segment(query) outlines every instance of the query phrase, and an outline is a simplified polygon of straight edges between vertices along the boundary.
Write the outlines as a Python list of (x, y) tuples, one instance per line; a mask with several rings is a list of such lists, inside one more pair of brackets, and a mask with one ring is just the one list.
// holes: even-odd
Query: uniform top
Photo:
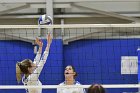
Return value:
[[(49, 52), (48, 51), (44, 51), (43, 55), (42, 56), (41, 58), (41, 53), (37, 52), (36, 56), (33, 62), (35, 64), (36, 64), (37, 67), (36, 68), (33, 72), (33, 73), (28, 76), (27, 78), (24, 76), (23, 75), (22, 81), (24, 85), (28, 86), (29, 84), (29, 86), (32, 85), (42, 85), (42, 83), (38, 80), (40, 79), (38, 79), (41, 72), (44, 66), (44, 65), (46, 62)], [(26, 89), (26, 93), (42, 93), (42, 89), (40, 88), (41, 89), (37, 88), (38, 89), (32, 88), (34, 89), (28, 88), (30, 89)]]
[[(57, 88), (57, 93), (86, 93), (85, 90), (86, 89), (80, 88)], [(75, 81), (73, 85), (82, 85), (77, 81)], [(65, 81), (61, 83), (58, 85), (64, 86), (65, 84), (66, 86)]]

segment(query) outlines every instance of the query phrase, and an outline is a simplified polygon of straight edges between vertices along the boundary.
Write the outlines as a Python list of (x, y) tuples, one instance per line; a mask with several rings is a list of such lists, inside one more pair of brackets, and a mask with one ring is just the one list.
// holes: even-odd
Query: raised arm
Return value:
[(45, 65), (49, 52), (50, 46), (52, 42), (52, 38), (50, 34), (51, 33), (49, 33), (46, 39), (47, 39), (47, 44), (44, 52), (41, 58), (40, 63), (42, 63), (38, 65), (43, 65), (43, 62)]
[(51, 43), (52, 43), (52, 38), (50, 32), (47, 37), (47, 43), (48, 43), (46, 48), (45, 51), (49, 51)]
[(35, 42), (39, 47), (38, 51), (35, 58), (34, 57), (34, 62), (33, 63), (37, 65), (39, 63), (42, 52), (43, 42), (38, 38), (36, 38)]
[(37, 66), (37, 67), (33, 73), (29, 76), (29, 82), (30, 80), (32, 84), (33, 83), (37, 83), (36, 82), (32, 82), (33, 81), (37, 81), (40, 74), (44, 66), (44, 65), (46, 62), (49, 52), (50, 47), (52, 40), (51, 36), (49, 35), (51, 34), (48, 34), (47, 39), (47, 43), (46, 48), (44, 52), (38, 65)]

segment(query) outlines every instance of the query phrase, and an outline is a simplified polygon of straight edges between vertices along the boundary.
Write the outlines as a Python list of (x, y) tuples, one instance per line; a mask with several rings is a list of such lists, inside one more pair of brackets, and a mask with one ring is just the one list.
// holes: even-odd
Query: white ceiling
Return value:
[[(126, 20), (133, 22), (139, 22), (138, 16), (139, 18), (140, 16), (140, 0), (53, 0), (53, 14), (54, 18), (73, 18), (92, 17), (113, 17)], [(0, 18), (38, 18), (39, 16), (40, 15), (46, 13), (47, 1), (48, 0), (1, 0), (0, 3)], [(48, 7), (47, 10), (49, 10)], [(2, 16), (3, 15), (5, 16)]]

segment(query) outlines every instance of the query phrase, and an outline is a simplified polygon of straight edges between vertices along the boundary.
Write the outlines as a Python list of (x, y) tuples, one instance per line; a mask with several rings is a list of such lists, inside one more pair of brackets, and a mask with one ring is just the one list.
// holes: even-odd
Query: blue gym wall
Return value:
[[(131, 84), (138, 83), (138, 75), (121, 75), (121, 56), (137, 56), (137, 49), (140, 44), (140, 39), (125, 39), (121, 40), (83, 40), (75, 41), (68, 44), (70, 45), (63, 45), (61, 40), (53, 40), (53, 42), (51, 46), (50, 53), (48, 59), (40, 76), (40, 79), (44, 86), (45, 85), (56, 85), (64, 81), (64, 75), (63, 77), (64, 68), (68, 65), (73, 65), (78, 73), (78, 77), (75, 79), (77, 80), (83, 84), (90, 84), (94, 83), (107, 84)], [(18, 41), (0, 41), (0, 85), (17, 85), (16, 80), (15, 73), (15, 65), (17, 61), (20, 61), (27, 58), (33, 59), (36, 56), (33, 52), (33, 45), (30, 43)], [(136, 89), (126, 89), (128, 90), (120, 89), (114, 89), (116, 90), (107, 89), (107, 93), (120, 93), (124, 90), (125, 92), (130, 90), (137, 91)], [(0, 90), (0, 93), (25, 93), (25, 90)], [(47, 90), (43, 90), (43, 93), (55, 93), (54, 89), (50, 91)], [(45, 46), (46, 42), (44, 41), (43, 41)], [(21, 82), (20, 85), (22, 84)]]
[[(65, 66), (71, 64), (69, 65), (73, 65), (76, 69), (79, 75), (77, 78), (77, 80), (81, 82), (83, 84), (93, 84), (97, 83), (102, 84), (131, 84), (138, 83), (138, 75), (121, 75), (121, 56), (137, 56), (137, 49), (140, 44), (140, 39), (124, 39), (122, 40), (81, 40), (69, 43), (69, 45), (65, 45), (64, 48), (64, 56)], [(138, 91), (135, 89), (119, 89), (112, 90), (108, 89), (107, 92), (108, 93), (120, 93), (124, 90), (125, 92)]]
[[(19, 41), (0, 41), (0, 85), (17, 85), (16, 78), (16, 71), (15, 73), (16, 65), (17, 61), (21, 61), (25, 59), (29, 58), (33, 60), (35, 56), (34, 52), (33, 54), (34, 46), (30, 43)], [(40, 79), (43, 85), (52, 85), (52, 84), (56, 85), (64, 80), (63, 78), (63, 74), (61, 74), (63, 69), (63, 63), (62, 65), (63, 57), (63, 49), (62, 40), (53, 40), (50, 50), (50, 53), (48, 57), (47, 62), (44, 67), (42, 72), (40, 76)], [(0, 93), (25, 93), (25, 92), (24, 88), (23, 90), (0, 90)], [(43, 93), (49, 93), (53, 92), (54, 93), (55, 90), (43, 90)], [(46, 45), (45, 39), (44, 41), (43, 39), (44, 45)], [(45, 48), (46, 47), (42, 48), (45, 49)], [(22, 83), (19, 84), (22, 85)]]

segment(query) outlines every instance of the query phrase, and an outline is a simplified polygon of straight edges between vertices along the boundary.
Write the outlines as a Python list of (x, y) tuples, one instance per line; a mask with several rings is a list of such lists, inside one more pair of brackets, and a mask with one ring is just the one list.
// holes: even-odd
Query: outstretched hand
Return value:
[(42, 39), (41, 41), (39, 38), (36, 38), (35, 43), (40, 47), (44, 46), (43, 45)]
[(48, 33), (47, 40), (48, 45), (50, 45), (52, 42), (52, 37), (50, 33)]

